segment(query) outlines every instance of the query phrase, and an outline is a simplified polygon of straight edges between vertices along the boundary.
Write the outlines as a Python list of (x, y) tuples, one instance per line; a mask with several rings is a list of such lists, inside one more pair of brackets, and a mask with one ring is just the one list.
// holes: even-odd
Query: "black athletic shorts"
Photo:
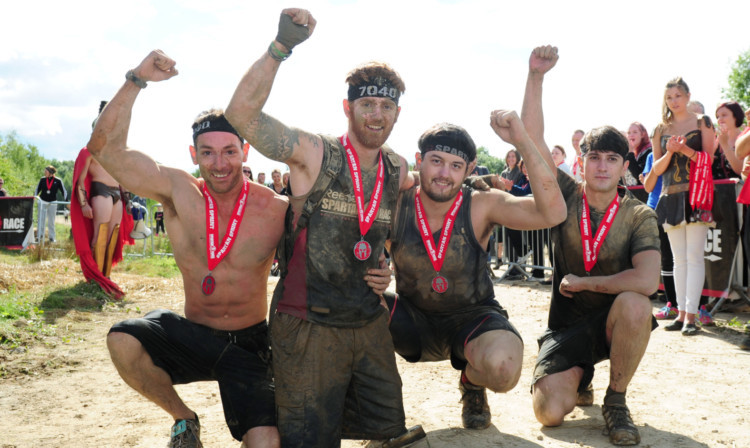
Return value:
[(142, 318), (125, 320), (114, 325), (109, 331), (126, 333), (138, 339), (151, 357), (154, 364), (167, 372), (171, 377), (173, 384), (185, 384), (198, 381), (218, 381), (227, 425), (235, 439), (240, 440), (249, 429), (260, 426), (276, 426), (274, 389), (270, 364), (270, 352), (267, 325), (265, 321), (243, 330), (231, 331), (216, 330), (190, 321), (179, 315), (167, 310), (154, 310)]
[[(538, 339), (539, 350), (532, 381), (532, 387), (540, 379), (548, 375), (563, 372), (573, 367), (579, 366), (585, 371), (577, 390), (581, 392), (585, 391), (593, 378), (596, 364), (610, 358), (610, 351), (606, 336), (606, 324), (611, 307), (606, 307), (589, 316), (585, 319), (581, 319), (573, 325), (563, 330), (554, 330), (547, 328), (543, 334)], [(658, 325), (652, 316), (652, 332)]]
[(496, 300), (491, 299), (482, 303), (448, 313), (427, 313), (414, 306), (402, 297), (387, 292), (384, 297), (391, 313), (390, 330), (396, 352), (406, 360), (412, 362), (440, 361), (450, 359), (453, 367), (458, 370), (462, 370), (468, 365), (464, 353), (464, 348), (468, 342), (487, 332), (495, 330), (503, 330), (512, 332), (522, 341), (521, 335), (509, 321), (507, 311), (502, 308)]

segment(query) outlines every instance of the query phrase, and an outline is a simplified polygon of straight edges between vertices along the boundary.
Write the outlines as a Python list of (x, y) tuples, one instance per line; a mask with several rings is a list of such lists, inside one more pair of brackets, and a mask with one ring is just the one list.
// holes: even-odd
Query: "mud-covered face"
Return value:
[(420, 182), (421, 188), (429, 198), (437, 202), (445, 202), (454, 199), (461, 187), (463, 182), (467, 175), (469, 166), (463, 158), (441, 151), (430, 151), (425, 154), (420, 170)]
[(583, 155), (583, 175), (587, 187), (593, 191), (601, 193), (609, 192), (617, 188), (617, 185), (627, 166), (627, 163), (620, 154), (610, 151), (591, 151)]
[(367, 148), (374, 149), (380, 148), (387, 140), (399, 115), (400, 109), (395, 102), (388, 98), (370, 97), (364, 97), (348, 103), (347, 111), (347, 115), (350, 121), (350, 129), (358, 142)]

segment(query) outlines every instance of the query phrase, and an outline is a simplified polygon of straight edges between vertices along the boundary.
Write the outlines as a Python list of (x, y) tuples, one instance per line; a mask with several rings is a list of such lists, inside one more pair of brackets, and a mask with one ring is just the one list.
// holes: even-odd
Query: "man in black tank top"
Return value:
[[(476, 147), (468, 133), (461, 127), (444, 123), (433, 126), (419, 140), (422, 162), (420, 169), (421, 186), (401, 193), (391, 236), (391, 252), (396, 269), (396, 295), (385, 294), (391, 314), (390, 329), (396, 351), (409, 362), (450, 360), (454, 368), (461, 371), (459, 386), (463, 404), (462, 420), (466, 428), (481, 429), (488, 427), (491, 419), (485, 388), (498, 392), (507, 392), (517, 384), (522, 367), (523, 343), (520, 335), (507, 318), (507, 313), (494, 298), (493, 284), (486, 267), (488, 240), (495, 226), (500, 225), (523, 230), (547, 228), (559, 223), (566, 217), (566, 209), (553, 175), (526, 132), (516, 112), (499, 110), (491, 113), (491, 126), (500, 137), (520, 150), (528, 167), (535, 197), (515, 197), (501, 190), (477, 191), (461, 186), (476, 164)], [(500, 181), (495, 174), (493, 184), (499, 185)]]

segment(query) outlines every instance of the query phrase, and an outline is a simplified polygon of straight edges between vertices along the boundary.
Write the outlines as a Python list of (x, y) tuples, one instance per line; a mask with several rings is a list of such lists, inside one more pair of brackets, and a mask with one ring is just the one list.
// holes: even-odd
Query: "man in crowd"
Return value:
[[(421, 153), (420, 186), (401, 193), (392, 232), (390, 252), (395, 265), (397, 295), (385, 295), (391, 314), (390, 329), (397, 352), (409, 362), (450, 360), (454, 368), (461, 371), (459, 386), (463, 403), (462, 420), (465, 428), (484, 429), (490, 425), (491, 419), (485, 388), (498, 392), (508, 392), (517, 384), (521, 371), (523, 355), (523, 339), (507, 318), (507, 313), (494, 298), (493, 284), (486, 266), (486, 247), (495, 226), (502, 225), (520, 229), (540, 229), (559, 224), (566, 216), (565, 205), (555, 178), (526, 132), (516, 112), (499, 110), (491, 113), (491, 126), (502, 139), (519, 149), (527, 166), (535, 197), (517, 197), (498, 190), (478, 191), (461, 186), (476, 164), (476, 146), (464, 128), (448, 124), (434, 125), (418, 139)], [(494, 175), (496, 186), (502, 181)]]
[(233, 437), (248, 447), (279, 447), (279, 438), (275, 423), (274, 400), (266, 320), (267, 306), (266, 293), (267, 279), (288, 206), (286, 199), (247, 180), (241, 173), (249, 148), (225, 119), (221, 110), (214, 109), (201, 113), (193, 124), (193, 145), (189, 148), (193, 163), (199, 166), (202, 178), (197, 179), (187, 172), (158, 164), (146, 154), (126, 147), (132, 109), (137, 96), (149, 81), (162, 81), (177, 75), (174, 61), (158, 50), (150, 53), (137, 67), (126, 74), (126, 81), (100, 116), (88, 147), (95, 159), (127, 188), (137, 194), (157, 200), (163, 205), (176, 262), (183, 276), (185, 300), (184, 317), (167, 310), (154, 311), (139, 319), (130, 319), (114, 325), (106, 339), (114, 365), (126, 383), (175, 418), (169, 447), (201, 447), (199, 417), (177, 394), (173, 385), (201, 381), (218, 381), (227, 424)]
[(265, 180), (266, 176), (264, 172), (260, 172), (258, 173), (257, 182), (258, 184), (266, 186), (265, 185)]
[[(630, 149), (625, 138), (616, 128), (606, 126), (591, 130), (581, 141), (583, 183), (576, 183), (570, 176), (557, 172), (558, 183), (567, 204), (568, 219), (552, 229), (554, 260), (553, 288), (547, 330), (539, 339), (540, 349), (532, 381), (533, 407), (537, 419), (546, 426), (559, 426), (576, 405), (589, 405), (594, 401), (591, 386), (595, 363), (610, 359), (610, 379), (602, 408), (607, 433), (612, 444), (633, 445), (640, 443), (640, 435), (631, 418), (625, 399), (626, 390), (646, 350), (650, 334), (656, 323), (651, 314), (649, 295), (655, 291), (659, 283), (660, 248), (655, 213), (624, 189), (618, 189), (617, 183), (628, 166), (624, 159)], [(530, 135), (555, 172), (545, 141), (542, 102), (543, 76), (556, 64), (558, 57), (556, 47), (537, 47), (531, 54), (522, 117)]]
[(39, 198), (37, 240), (42, 245), (44, 238), (46, 224), (49, 242), (55, 242), (56, 237), (55, 228), (55, 221), (57, 204), (53, 202), (58, 200), (58, 195), (61, 194), (63, 202), (66, 199), (67, 193), (61, 180), (55, 176), (56, 170), (54, 166), (50, 165), (45, 168), (44, 173), (44, 177), (41, 178), (35, 191), (35, 196)]
[(242, 78), (226, 111), (227, 119), (263, 156), (288, 164), (295, 195), (291, 200), (293, 214), (280, 258), (283, 273), (274, 294), (271, 329), (279, 429), (284, 447), (339, 447), (341, 438), (366, 439), (397, 439), (396, 444), (419, 434), (422, 429), (406, 432), (400, 381), (388, 326), (388, 314), (365, 280), (368, 268), (377, 268), (388, 232), (399, 189), (410, 187), (414, 180), (407, 175), (405, 160), (384, 145), (400, 113), (398, 102), (406, 87), (398, 74), (385, 63), (369, 63), (353, 69), (347, 77), (348, 95), (342, 106), (348, 121), (348, 131), (339, 138), (314, 134), (289, 127), (262, 111), (282, 61), (290, 56), (293, 48), (311, 35), (317, 22), (308, 11), (299, 9), (282, 10), (277, 37)]

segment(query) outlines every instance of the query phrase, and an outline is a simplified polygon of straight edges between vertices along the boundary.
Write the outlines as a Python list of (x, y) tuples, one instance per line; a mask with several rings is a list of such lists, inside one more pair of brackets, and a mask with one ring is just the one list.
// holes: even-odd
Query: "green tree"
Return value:
[(485, 147), (481, 146), (477, 148), (477, 166), (485, 166), (489, 169), (490, 173), (497, 174), (501, 173), (505, 168), (505, 163), (503, 159), (495, 157), (489, 154), (488, 150)]
[(750, 105), (750, 48), (739, 55), (732, 67), (728, 79), (728, 88), (722, 88), (722, 94), (727, 99), (739, 102), (746, 111)]
[(49, 165), (49, 161), (39, 154), (38, 149), (34, 146), (20, 143), (14, 131), (4, 136), (0, 135), (0, 175), (5, 181), (6, 190), (13, 196), (28, 196), (33, 195), (39, 180), (43, 175), (44, 166)]

